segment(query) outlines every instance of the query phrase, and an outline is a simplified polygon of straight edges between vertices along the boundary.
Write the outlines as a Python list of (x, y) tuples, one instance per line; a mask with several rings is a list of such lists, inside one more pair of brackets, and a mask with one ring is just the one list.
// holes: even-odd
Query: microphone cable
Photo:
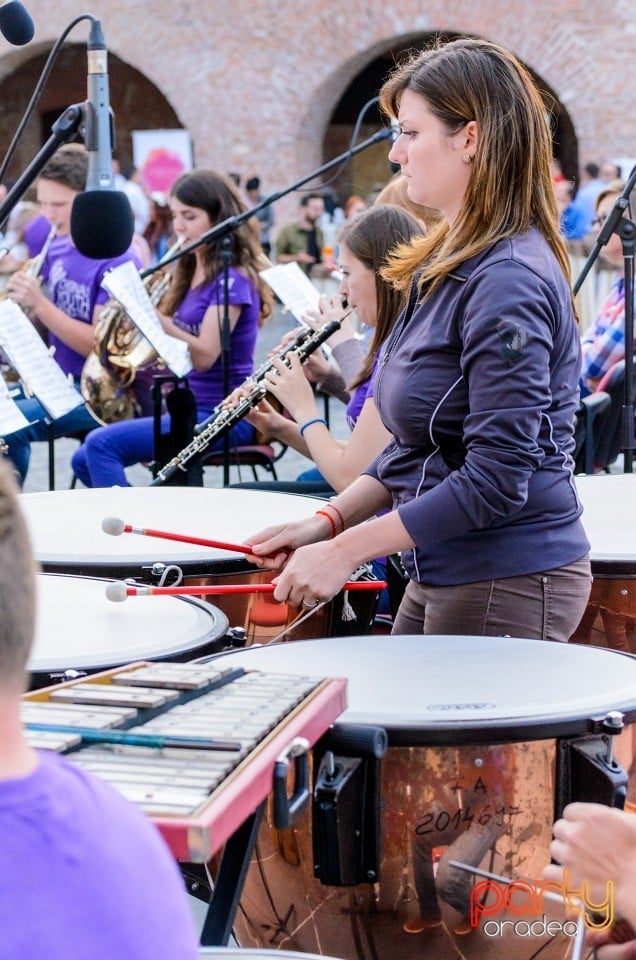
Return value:
[[(20, 122), (0, 167), (0, 183), (3, 182), (9, 165), (30, 118), (41, 97), (62, 45), (71, 31), (76, 25), (84, 20), (95, 22), (95, 17), (90, 14), (82, 14), (74, 19), (65, 29), (52, 48), (48, 57), (25, 112)], [(5, 225), (1, 223), (0, 229)]]

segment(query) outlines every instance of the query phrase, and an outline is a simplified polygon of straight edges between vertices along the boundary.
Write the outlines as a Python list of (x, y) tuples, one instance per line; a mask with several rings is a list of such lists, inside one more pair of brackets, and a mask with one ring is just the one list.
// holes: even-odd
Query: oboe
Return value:
[(245, 417), (247, 413), (261, 401), (267, 391), (265, 380), (266, 375), (273, 367), (273, 360), (277, 358), (290, 365), (287, 359), (289, 354), (296, 351), (302, 363), (338, 329), (341, 322), (353, 311), (349, 310), (339, 319), (332, 320), (316, 330), (304, 329), (288, 344), (272, 358), (266, 361), (242, 384), (240, 389), (246, 391), (235, 407), (224, 409), (224, 401), (216, 407), (210, 417), (197, 426), (194, 439), (159, 471), (149, 486), (156, 486), (162, 484), (178, 470), (185, 470), (192, 459), (206, 450), (211, 444)]

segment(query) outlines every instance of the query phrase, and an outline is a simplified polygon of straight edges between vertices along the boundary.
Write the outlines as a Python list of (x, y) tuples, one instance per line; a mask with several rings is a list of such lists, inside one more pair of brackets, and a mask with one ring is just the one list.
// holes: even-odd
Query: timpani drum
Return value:
[[(602, 788), (581, 758), (589, 751), (596, 757), (607, 750), (607, 736), (594, 734), (597, 719), (619, 710), (624, 716), (626, 733), (636, 718), (636, 658), (599, 648), (505, 637), (375, 636), (336, 640), (331, 638), (222, 654), (213, 661), (282, 673), (347, 677), (348, 707), (328, 736), (356, 741), (360, 725), (379, 725), (388, 733), (388, 749), (379, 764), (379, 850), (377, 865), (363, 860), (376, 844), (369, 820), (367, 787), (373, 768), (350, 787), (345, 775), (358, 776), (349, 748), (334, 762), (319, 743), (314, 754), (314, 807), (288, 830), (275, 830), (270, 815), (264, 821), (247, 878), (234, 933), (239, 943), (313, 952), (319, 950), (350, 960), (395, 957), (405, 960), (534, 956), (542, 937), (489, 937), (481, 925), (459, 940), (459, 927), (466, 916), (472, 878), (447, 863), (452, 859), (513, 878), (539, 879), (546, 864), (555, 810), (575, 798), (614, 802), (624, 794), (624, 770), (619, 766), (622, 784)], [(422, 933), (418, 924), (439, 895), (444, 925)], [(623, 735), (610, 739), (621, 756)], [(565, 956), (567, 935), (562, 950), (549, 956)]]
[(575, 477), (577, 489), (584, 508), (582, 521), (591, 545), (591, 559), (593, 582), (588, 609), (570, 641), (605, 646), (616, 650), (636, 654), (636, 474), (600, 475)]
[(35, 641), (28, 664), (33, 687), (41, 687), (60, 679), (68, 669), (90, 673), (126, 664), (138, 660), (190, 660), (205, 653), (223, 650), (228, 620), (221, 611), (198, 599), (169, 596), (130, 598), (126, 603), (114, 603), (106, 598), (105, 591), (108, 580), (48, 574), (38, 574), (37, 579), (37, 611)]
[[(239, 544), (265, 526), (306, 517), (325, 505), (321, 499), (259, 491), (184, 487), (149, 488), (131, 487), (60, 491), (24, 494), (19, 499), (29, 527), (36, 557), (45, 572), (125, 579), (156, 585), (174, 586), (181, 575), (186, 585), (269, 582), (275, 574), (256, 570), (242, 555), (212, 548), (130, 534), (114, 537), (103, 532), (100, 525), (105, 517), (117, 517), (135, 526)], [(284, 640), (366, 633), (373, 623), (378, 595), (375, 591), (362, 591), (339, 596), (290, 629)], [(298, 609), (255, 594), (215, 596), (213, 602), (227, 617), (232, 628), (244, 628), (247, 645), (271, 641), (299, 619)]]

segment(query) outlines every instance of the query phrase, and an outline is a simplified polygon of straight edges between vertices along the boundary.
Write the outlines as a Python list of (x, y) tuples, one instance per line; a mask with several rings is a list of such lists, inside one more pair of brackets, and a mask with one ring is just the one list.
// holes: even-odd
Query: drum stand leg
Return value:
[(249, 863), (256, 844), (257, 835), (265, 808), (266, 800), (244, 822), (226, 844), (201, 935), (201, 946), (224, 946), (228, 944)]

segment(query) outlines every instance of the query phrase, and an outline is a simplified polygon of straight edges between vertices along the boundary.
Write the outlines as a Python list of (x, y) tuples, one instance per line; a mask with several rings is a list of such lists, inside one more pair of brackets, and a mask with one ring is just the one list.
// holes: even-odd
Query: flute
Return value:
[(235, 407), (224, 409), (225, 400), (217, 406), (211, 415), (196, 428), (194, 439), (158, 471), (150, 486), (156, 486), (162, 484), (178, 470), (185, 470), (192, 459), (201, 454), (216, 440), (245, 417), (247, 413), (261, 401), (267, 391), (265, 376), (273, 367), (273, 359), (280, 359), (289, 366), (288, 355), (293, 352), (297, 353), (302, 363), (340, 327), (341, 323), (353, 310), (349, 310), (339, 319), (333, 319), (316, 330), (304, 329), (288, 344), (272, 358), (264, 362), (238, 389), (247, 391)]

